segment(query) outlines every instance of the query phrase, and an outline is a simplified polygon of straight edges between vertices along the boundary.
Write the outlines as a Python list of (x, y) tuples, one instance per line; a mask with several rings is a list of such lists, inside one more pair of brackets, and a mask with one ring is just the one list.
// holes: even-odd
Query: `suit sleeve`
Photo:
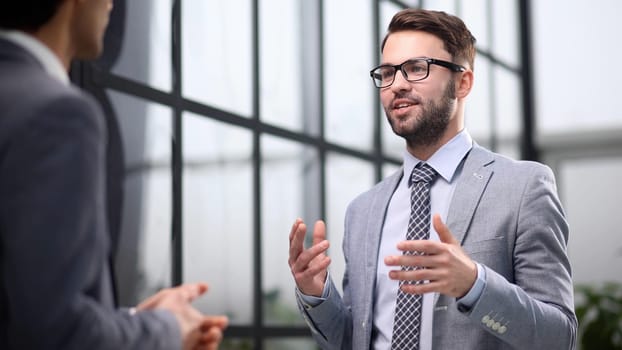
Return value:
[[(328, 284), (328, 295), (325, 301), (313, 307), (306, 304), (298, 294), (296, 296), (299, 309), (303, 318), (312, 332), (312, 336), (321, 349), (326, 350), (331, 350), (352, 349), (352, 329), (353, 325), (351, 307), (351, 297), (349, 293), (349, 283), (348, 270), (347, 267), (343, 277), (343, 288), (344, 292), (343, 299), (329, 273), (326, 283)], [(347, 259), (349, 255), (348, 222), (352, 217), (352, 206), (350, 206), (347, 211), (346, 215), (344, 240), (342, 246), (346, 260), (346, 266), (348, 266)]]
[(1, 271), (4, 299), (8, 301), (8, 326), (6, 330), (10, 348), (21, 349), (178, 349), (181, 343), (179, 330), (173, 315), (167, 311), (142, 312), (132, 315), (113, 307), (110, 273), (106, 261), (110, 242), (107, 231), (105, 185), (105, 161), (106, 131), (99, 110), (94, 101), (77, 94), (71, 94), (34, 107), (33, 113), (23, 127), (15, 131), (2, 155), (0, 190), (2, 201), (0, 220), (2, 258)]
[(570, 263), (566, 253), (566, 247), (568, 236), (568, 228), (561, 205), (557, 196), (553, 172), (547, 167), (539, 165), (534, 167), (521, 198), (516, 229), (516, 240), (512, 257), (514, 269), (513, 283), (486, 266), (486, 285), (480, 298), (473, 309), (467, 312), (468, 317), (483, 328), (518, 349), (574, 349), (575, 345), (577, 323), (573, 310), (573, 288)]

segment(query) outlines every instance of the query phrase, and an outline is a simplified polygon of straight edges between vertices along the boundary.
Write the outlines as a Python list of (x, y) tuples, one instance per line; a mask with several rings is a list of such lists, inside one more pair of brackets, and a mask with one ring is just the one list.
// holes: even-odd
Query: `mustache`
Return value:
[(414, 103), (418, 104), (422, 104), (423, 101), (422, 100), (419, 96), (415, 96), (405, 93), (398, 93), (393, 97), (392, 101), (392, 105), (397, 100), (408, 100)]

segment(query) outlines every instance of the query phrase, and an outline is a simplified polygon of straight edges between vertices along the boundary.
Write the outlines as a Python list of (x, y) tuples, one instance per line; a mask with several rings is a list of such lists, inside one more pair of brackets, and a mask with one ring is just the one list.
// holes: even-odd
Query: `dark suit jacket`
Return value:
[(133, 315), (115, 308), (109, 258), (111, 244), (107, 213), (106, 179), (107, 135), (106, 123), (96, 102), (76, 88), (66, 86), (49, 76), (35, 58), (18, 46), (0, 39), (0, 169), (0, 349), (170, 349), (180, 347), (180, 334), (174, 316), (166, 311), (143, 312)]

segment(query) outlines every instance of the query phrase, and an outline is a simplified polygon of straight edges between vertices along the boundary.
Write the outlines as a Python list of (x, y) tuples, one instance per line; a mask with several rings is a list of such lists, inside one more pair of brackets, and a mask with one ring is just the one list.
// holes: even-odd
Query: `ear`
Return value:
[(470, 92), (473, 86), (474, 77), (473, 70), (468, 69), (460, 74), (460, 78), (456, 80), (456, 98), (465, 98)]

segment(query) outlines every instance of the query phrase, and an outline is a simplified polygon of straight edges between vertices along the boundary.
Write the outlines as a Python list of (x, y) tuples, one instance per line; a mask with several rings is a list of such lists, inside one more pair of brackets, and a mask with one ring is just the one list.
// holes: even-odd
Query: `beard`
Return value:
[[(398, 121), (391, 118), (387, 107), (385, 107), (385, 114), (394, 133), (399, 136), (405, 139), (410, 146), (430, 146), (435, 145), (443, 136), (449, 124), (453, 108), (455, 104), (455, 85), (452, 80), (446, 88), (440, 101), (436, 102), (432, 100), (425, 101), (425, 103), (420, 103), (421, 109), (417, 115), (410, 115), (409, 118), (413, 119), (411, 126), (404, 128), (397, 125)], [(406, 96), (397, 95), (395, 98), (401, 98)], [(422, 101), (419, 99), (410, 98), (420, 102)]]

